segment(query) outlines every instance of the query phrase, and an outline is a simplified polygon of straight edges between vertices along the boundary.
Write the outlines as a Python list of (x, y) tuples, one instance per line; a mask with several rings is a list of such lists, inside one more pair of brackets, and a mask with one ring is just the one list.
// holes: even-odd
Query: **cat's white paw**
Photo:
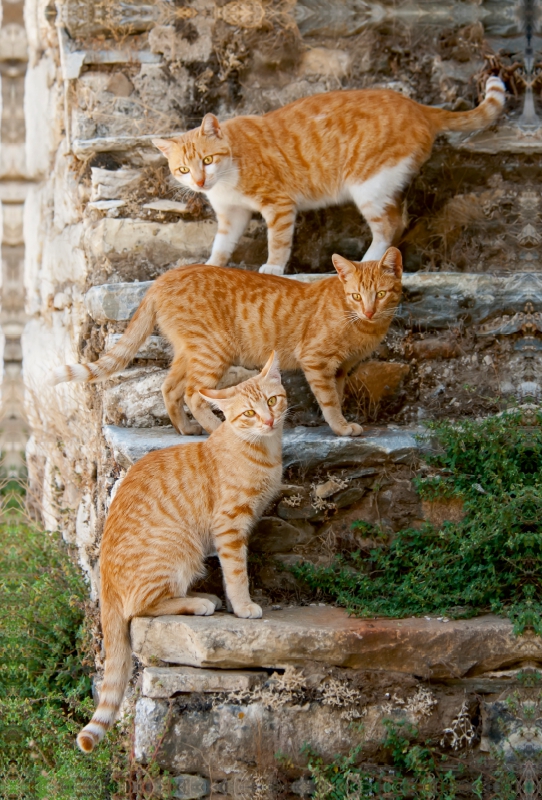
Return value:
[(340, 429), (335, 431), (339, 436), (351, 436), (353, 437), (361, 435), (363, 432), (363, 427), (356, 423), (348, 424)]
[(284, 275), (284, 266), (278, 265), (269, 264), (265, 264), (259, 268), (259, 273), (278, 275)]
[(219, 610), (222, 606), (222, 602), (220, 598), (212, 594), (207, 594), (206, 593), (205, 598), (206, 599), (213, 603), (215, 610)]
[(194, 607), (193, 613), (194, 615), (203, 616), (207, 616), (212, 615), (215, 611), (216, 606), (214, 602), (210, 600), (203, 598), (194, 598), (193, 609)]
[(239, 606), (237, 606), (234, 610), (235, 615), (241, 618), (261, 618), (263, 613), (262, 608), (258, 605), (252, 602)]

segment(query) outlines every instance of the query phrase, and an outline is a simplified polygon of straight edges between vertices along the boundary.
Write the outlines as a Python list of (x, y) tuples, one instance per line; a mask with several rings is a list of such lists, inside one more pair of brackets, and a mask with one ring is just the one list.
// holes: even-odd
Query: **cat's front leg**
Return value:
[(247, 209), (238, 207), (229, 207), (219, 211), (215, 210), (217, 214), (218, 224), (218, 229), (213, 244), (211, 256), (205, 264), (217, 266), (227, 266), (234, 249), (245, 230), (251, 217), (251, 211)]
[(336, 369), (332, 364), (310, 365), (302, 364), (305, 376), (319, 404), (325, 420), (337, 436), (359, 436), (363, 431), (363, 427), (356, 423), (349, 423), (342, 414), (341, 405), (336, 378)]
[(259, 272), (269, 274), (283, 275), (291, 252), (294, 230), (296, 212), (294, 207), (290, 204), (278, 204), (262, 207), (261, 212), (268, 227), (268, 256), (267, 263), (260, 267)]
[(227, 514), (218, 521), (215, 531), (215, 542), (223, 574), (226, 592), (234, 612), (239, 618), (261, 618), (263, 613), (260, 606), (250, 600), (247, 567), (247, 548), (245, 542), (244, 526), (235, 525)]

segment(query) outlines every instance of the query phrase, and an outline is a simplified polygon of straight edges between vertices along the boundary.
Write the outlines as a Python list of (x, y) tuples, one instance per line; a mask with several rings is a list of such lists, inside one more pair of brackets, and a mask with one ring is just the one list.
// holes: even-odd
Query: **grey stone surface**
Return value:
[(179, 693), (191, 693), (228, 692), (252, 689), (267, 679), (267, 673), (262, 671), (218, 670), (201, 669), (185, 666), (181, 667), (148, 667), (143, 670), (142, 691), (143, 696), (154, 698), (167, 698)]
[(433, 679), (456, 678), (467, 674), (480, 673), (526, 659), (542, 659), (542, 639), (533, 636), (515, 637), (510, 620), (488, 615), (468, 620), (443, 621), (433, 618), (395, 620), (387, 619), (358, 619), (349, 617), (344, 610), (330, 607), (298, 607), (281, 610), (265, 610), (262, 620), (244, 620), (230, 614), (218, 613), (208, 617), (179, 617), (139, 618), (132, 621), (132, 648), (144, 664), (158, 657), (164, 662), (204, 667), (239, 668), (254, 667), (279, 668), (302, 663), (307, 660), (358, 669), (377, 669), (400, 672)]
[[(512, 314), (523, 312), (527, 302), (533, 303), (535, 312), (542, 310), (542, 275), (535, 273), (515, 273), (509, 276), (451, 273), (419, 273), (403, 275), (403, 301), (396, 316), (408, 324), (425, 329), (444, 329), (461, 321), (468, 325), (481, 323), (497, 314)], [(135, 284), (106, 284), (92, 288), (86, 295), (87, 310), (97, 322), (128, 320), (135, 311), (151, 282)], [(298, 280), (317, 280), (328, 276), (313, 274), (286, 276)]]
[[(385, 463), (406, 463), (412, 461), (424, 443), (416, 438), (416, 434), (422, 435), (424, 430), (420, 427), (397, 429), (370, 427), (359, 437), (338, 437), (326, 425), (313, 428), (298, 427), (284, 432), (283, 441), (283, 465), (285, 469), (292, 466), (301, 466), (308, 470), (320, 465), (329, 467), (350, 464), (367, 466)], [(206, 436), (181, 436), (171, 427), (140, 429), (105, 425), (104, 430), (105, 437), (114, 454), (115, 459), (123, 466), (129, 466), (148, 452), (176, 445), (184, 445), (205, 440)]]

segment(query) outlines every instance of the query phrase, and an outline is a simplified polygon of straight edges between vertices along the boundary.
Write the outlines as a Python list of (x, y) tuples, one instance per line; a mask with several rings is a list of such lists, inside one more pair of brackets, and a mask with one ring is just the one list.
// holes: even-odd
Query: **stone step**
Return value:
[(344, 610), (332, 607), (310, 606), (265, 611), (262, 619), (240, 619), (231, 614), (217, 613), (210, 617), (170, 616), (134, 619), (131, 626), (132, 648), (144, 665), (154, 665), (157, 661), (194, 667), (231, 668), (284, 668), (290, 665), (301, 665), (308, 660), (324, 664), (366, 670), (379, 670), (410, 674), (426, 679), (450, 679), (479, 674), (521, 662), (542, 659), (542, 639), (532, 636), (517, 637), (509, 620), (490, 615), (467, 620), (449, 620), (445, 618), (361, 619), (350, 617)]
[[(403, 299), (396, 317), (414, 328), (443, 330), (462, 322), (467, 325), (479, 324), (497, 315), (523, 313), (527, 303), (532, 303), (534, 313), (542, 310), (542, 274), (522, 272), (509, 275), (462, 274), (458, 273), (418, 273), (403, 275)], [(85, 296), (86, 308), (91, 317), (98, 323), (127, 320), (132, 316), (152, 282), (105, 284), (91, 288)], [(119, 252), (119, 257), (126, 258), (126, 244), (135, 234), (127, 228), (123, 237), (118, 238), (114, 232), (95, 234), (99, 241), (96, 245), (97, 257), (105, 252), (103, 243), (107, 240), (107, 254), (110, 259), (112, 251)], [(320, 274), (299, 274), (286, 277), (307, 282), (321, 279), (329, 276)], [(120, 230), (123, 221), (111, 220)], [(144, 223), (150, 227), (155, 223)]]
[[(301, 466), (308, 471), (320, 465), (325, 468), (347, 465), (371, 466), (389, 464), (403, 464), (413, 462), (419, 452), (431, 447), (427, 436), (423, 437), (424, 429), (418, 426), (366, 427), (363, 435), (359, 437), (337, 437), (327, 425), (315, 427), (298, 427), (284, 431), (283, 442), (283, 463), (284, 469), (294, 466)], [(184, 445), (205, 440), (206, 436), (181, 436), (171, 427), (141, 428), (124, 428), (119, 426), (105, 425), (102, 430), (117, 462), (126, 469), (149, 452), (176, 445)]]

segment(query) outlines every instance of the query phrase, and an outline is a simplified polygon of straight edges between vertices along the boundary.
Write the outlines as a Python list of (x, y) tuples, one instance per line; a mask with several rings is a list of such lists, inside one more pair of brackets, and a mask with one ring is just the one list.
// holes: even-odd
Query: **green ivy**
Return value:
[[(430, 478), (418, 478), (416, 484), (423, 499), (434, 500), (453, 497), (461, 498), (466, 516), (460, 523), (446, 523), (438, 530), (427, 523), (418, 529), (409, 528), (392, 535), (386, 546), (376, 547), (369, 552), (356, 552), (338, 556), (330, 567), (317, 567), (307, 562), (292, 568), (295, 575), (357, 615), (401, 617), (431, 613), (457, 617), (466, 617), (489, 611), (508, 615), (514, 622), (516, 634), (528, 628), (542, 635), (542, 604), (539, 600), (542, 587), (542, 528), (539, 521), (542, 510), (542, 430), (539, 420), (515, 412), (477, 422), (442, 423), (432, 426), (433, 435), (439, 443), (439, 452), (428, 458), (436, 473)], [(353, 523), (377, 539), (383, 533), (363, 523)]]

